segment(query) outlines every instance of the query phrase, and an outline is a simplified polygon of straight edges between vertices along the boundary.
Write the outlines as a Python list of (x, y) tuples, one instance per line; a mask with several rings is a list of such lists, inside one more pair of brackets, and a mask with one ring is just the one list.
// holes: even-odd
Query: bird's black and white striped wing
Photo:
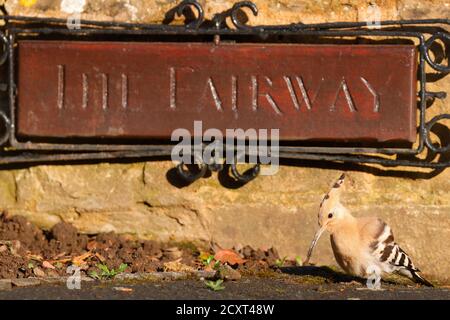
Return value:
[(381, 262), (384, 267), (384, 271), (391, 272), (397, 272), (408, 277), (417, 282), (430, 286), (433, 285), (419, 275), (420, 270), (415, 267), (411, 259), (405, 251), (401, 249), (399, 245), (394, 240), (394, 236), (392, 230), (387, 224), (380, 220), (378, 220), (379, 226), (379, 232), (374, 241), (370, 245), (373, 255)]
[(380, 232), (377, 238), (371, 243), (372, 253), (378, 258), (380, 262), (386, 263), (395, 268), (405, 268), (409, 269), (418, 270), (413, 264), (411, 260), (405, 252), (395, 243), (393, 233), (390, 227), (385, 223), (380, 220)]

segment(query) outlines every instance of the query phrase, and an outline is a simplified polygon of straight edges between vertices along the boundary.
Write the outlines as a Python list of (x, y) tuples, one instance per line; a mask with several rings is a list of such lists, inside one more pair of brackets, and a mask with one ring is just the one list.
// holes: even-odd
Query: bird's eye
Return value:
[(328, 218), (332, 218), (333, 216), (332, 212), (331, 214), (330, 212), (328, 215)]

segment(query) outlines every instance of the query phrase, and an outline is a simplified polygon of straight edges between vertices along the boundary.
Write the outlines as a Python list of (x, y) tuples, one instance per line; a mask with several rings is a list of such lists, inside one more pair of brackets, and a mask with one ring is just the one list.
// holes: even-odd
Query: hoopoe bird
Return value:
[(366, 217), (356, 218), (340, 203), (340, 194), (343, 188), (345, 177), (343, 173), (322, 200), (318, 215), (319, 228), (315, 235), (308, 252), (305, 264), (309, 262), (312, 252), (323, 232), (329, 231), (332, 249), (336, 260), (340, 267), (347, 273), (364, 278), (370, 277), (374, 272), (379, 275), (383, 273), (397, 273), (419, 283), (429, 286), (434, 286), (419, 274), (420, 270), (415, 267), (411, 259), (394, 240), (393, 232), (385, 222), (375, 217)]

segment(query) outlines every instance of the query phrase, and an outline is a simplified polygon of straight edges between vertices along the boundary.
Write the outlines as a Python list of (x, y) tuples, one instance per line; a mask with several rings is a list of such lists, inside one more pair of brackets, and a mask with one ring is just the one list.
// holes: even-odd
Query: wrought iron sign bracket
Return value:
[[(340, 22), (311, 24), (295, 23), (284, 25), (247, 25), (248, 15), (259, 15), (256, 5), (249, 1), (238, 2), (230, 9), (206, 20), (202, 6), (195, 0), (185, 0), (167, 13), (163, 25), (81, 20), (78, 25), (68, 25), (65, 19), (0, 15), (4, 23), (0, 35), (3, 48), (1, 55), (0, 164), (131, 158), (166, 157), (171, 155), (174, 146), (169, 133), (196, 120), (205, 121), (207, 126), (224, 131), (228, 128), (279, 129), (280, 141), (275, 158), (382, 165), (388, 167), (402, 166), (440, 170), (450, 166), (450, 143), (444, 135), (450, 130), (444, 123), (450, 119), (447, 103), (434, 111), (433, 102), (446, 99), (446, 92), (428, 91), (427, 80), (445, 78), (450, 72), (448, 60), (450, 44), (449, 19), (381, 21), (376, 28), (364, 22)], [(236, 180), (245, 184), (260, 173), (260, 162), (245, 173), (240, 173), (235, 162), (227, 166), (217, 162), (206, 163), (200, 159), (197, 170), (189, 170), (182, 162), (177, 170), (187, 181), (195, 181), (210, 171), (230, 170)], [(173, 24), (174, 16), (189, 16), (184, 25)], [(247, 157), (253, 155), (247, 145)]]

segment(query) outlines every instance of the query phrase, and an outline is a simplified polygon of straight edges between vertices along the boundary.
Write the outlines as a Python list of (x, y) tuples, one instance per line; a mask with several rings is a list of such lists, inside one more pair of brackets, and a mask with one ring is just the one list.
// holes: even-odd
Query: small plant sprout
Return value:
[(214, 260), (214, 256), (212, 255), (210, 255), (206, 253), (202, 253), (199, 257), (202, 263), (206, 266), (210, 265), (210, 263)]
[(210, 289), (214, 291), (219, 291), (224, 289), (226, 288), (222, 285), (223, 281), (224, 280), (220, 279), (215, 281), (209, 280), (205, 281), (206, 286)]
[(275, 264), (277, 267), (281, 267), (284, 266), (285, 262), (287, 258), (286, 256), (281, 259), (277, 259), (275, 262)]
[(97, 271), (91, 271), (87, 274), (92, 278), (97, 280), (101, 280), (101, 278)]
[(206, 262), (206, 265), (210, 265), (210, 263), (214, 260), (214, 256), (212, 255), (208, 256), (208, 257), (205, 262)]
[(211, 255), (206, 253), (202, 253), (199, 257), (201, 261), (204, 265), (205, 267), (209, 267), (213, 269), (213, 270), (217, 270), (220, 266), (221, 265), (221, 261), (219, 260), (215, 260), (215, 259), (214, 255)]
[(219, 260), (215, 261), (215, 262), (213, 266), (213, 269), (216, 270), (220, 267), (221, 263), (221, 262), (222, 261)]
[(113, 269), (109, 269), (105, 264), (97, 264), (97, 268), (101, 271), (100, 274), (96, 271), (91, 271), (89, 274), (92, 278), (100, 280), (103, 279), (111, 279), (120, 274), (124, 272), (128, 266), (127, 264), (122, 263), (117, 270)]
[(303, 264), (302, 260), (301, 260), (300, 256), (296, 256), (295, 260), (296, 264), (296, 266), (302, 266)]

